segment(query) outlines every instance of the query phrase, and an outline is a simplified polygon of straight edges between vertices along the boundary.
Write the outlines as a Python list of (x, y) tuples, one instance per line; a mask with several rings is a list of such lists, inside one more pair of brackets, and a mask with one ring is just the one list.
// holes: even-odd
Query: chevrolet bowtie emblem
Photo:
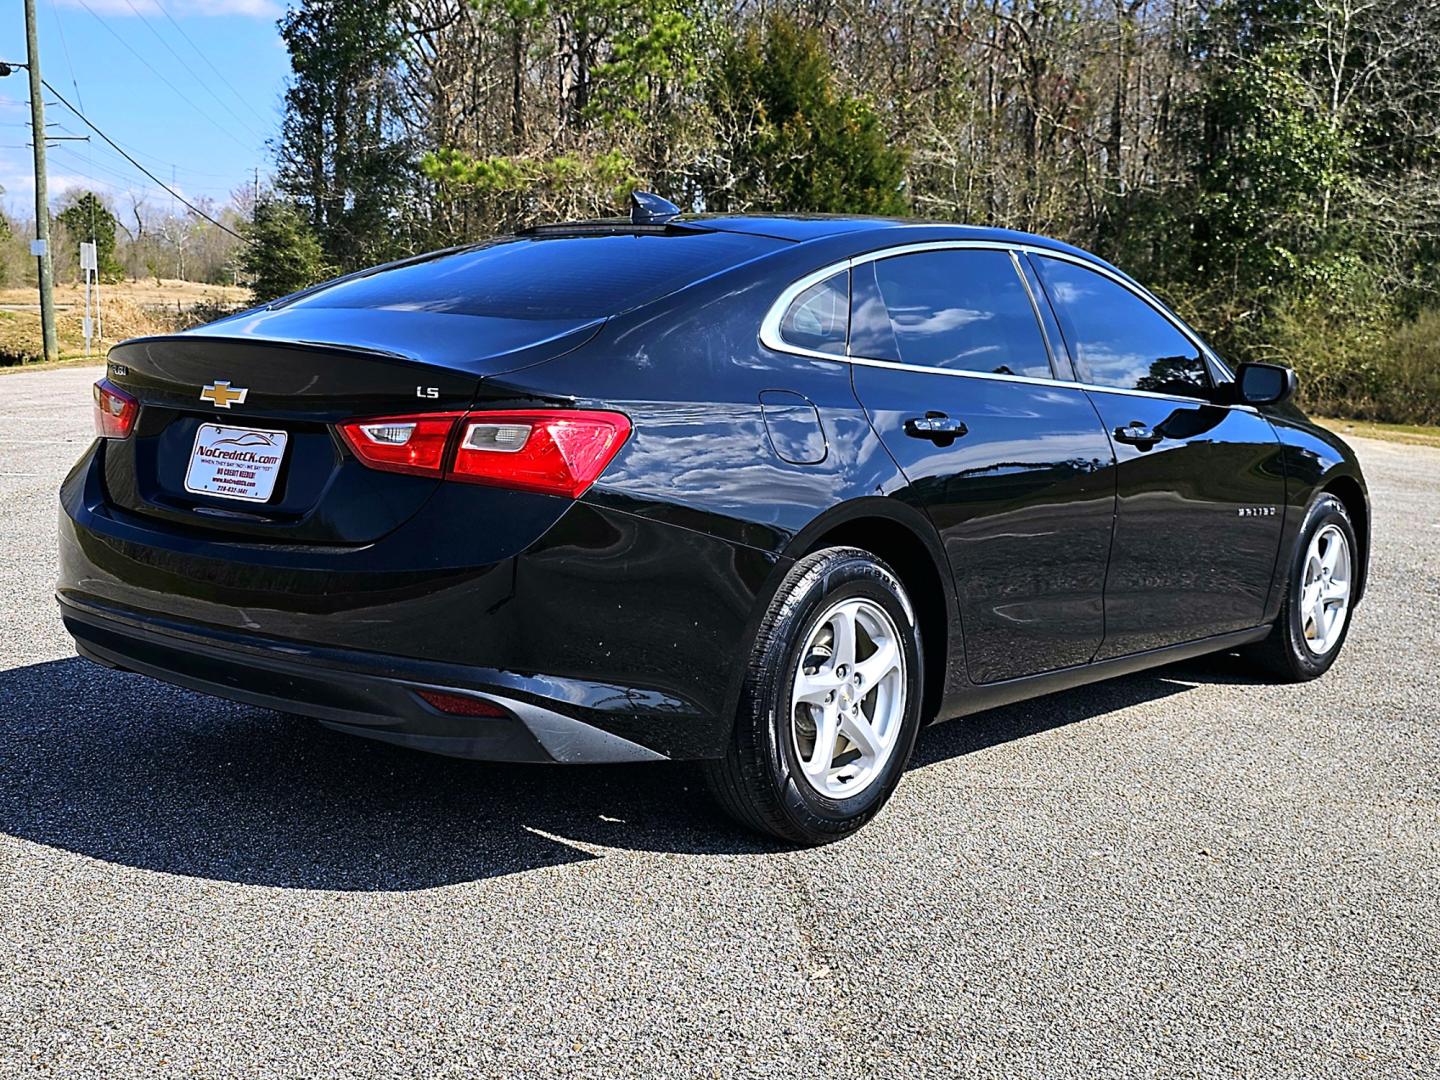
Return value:
[(248, 394), (248, 388), (232, 387), (228, 381), (218, 381), (204, 387), (200, 393), (201, 400), (213, 403), (217, 408), (228, 409), (235, 403), (244, 403)]

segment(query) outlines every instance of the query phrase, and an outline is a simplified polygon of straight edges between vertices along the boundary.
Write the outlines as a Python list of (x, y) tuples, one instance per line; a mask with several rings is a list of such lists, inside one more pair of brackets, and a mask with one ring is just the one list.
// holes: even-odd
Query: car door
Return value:
[(1143, 295), (1120, 280), (1067, 258), (1030, 254), (1058, 318), (1079, 380), (1085, 384), (1111, 438), (1118, 463), (1116, 524), (1105, 593), (1105, 640), (1097, 658), (1114, 657), (1259, 625), (1271, 585), (1283, 522), (1284, 478), (1277, 435), (1265, 419), (1248, 406), (1220, 404), (1211, 367), (1197, 343)]
[(953, 247), (858, 261), (852, 269), (850, 351), (855, 389), (876, 431), (909, 480), (901, 496), (925, 508), (943, 540), (959, 599), (967, 671), (973, 682), (992, 682), (1084, 663), (1092, 657), (1103, 636), (1103, 585), (1112, 527), (1114, 488), (1111, 447), (1085, 391), (1054, 380), (1051, 357), (1034, 298), (1015, 256), (1001, 248)]

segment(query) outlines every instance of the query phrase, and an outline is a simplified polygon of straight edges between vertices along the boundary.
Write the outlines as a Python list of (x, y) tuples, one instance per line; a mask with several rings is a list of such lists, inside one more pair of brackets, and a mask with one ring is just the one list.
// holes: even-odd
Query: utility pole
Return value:
[(46, 161), (46, 131), (44, 117), (43, 90), (39, 58), (35, 0), (24, 0), (30, 99), (32, 118), (36, 212), (36, 242), (33, 246), (37, 257), (44, 357), (48, 361), (56, 360), (59, 356), (53, 300), (52, 259), (49, 240), (50, 235)]

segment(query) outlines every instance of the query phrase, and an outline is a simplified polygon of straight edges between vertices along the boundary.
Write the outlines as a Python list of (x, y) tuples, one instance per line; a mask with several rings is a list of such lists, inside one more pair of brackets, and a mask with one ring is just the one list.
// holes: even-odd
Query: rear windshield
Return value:
[(522, 319), (591, 319), (612, 315), (658, 298), (716, 272), (787, 244), (772, 238), (711, 232), (684, 234), (614, 234), (505, 238), (338, 283), (296, 300), (292, 306), (415, 311)]

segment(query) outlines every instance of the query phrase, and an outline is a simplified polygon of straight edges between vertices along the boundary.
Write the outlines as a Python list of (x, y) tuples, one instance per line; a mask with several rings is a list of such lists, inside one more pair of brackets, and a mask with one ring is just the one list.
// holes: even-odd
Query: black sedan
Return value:
[(744, 823), (796, 843), (833, 841), (868, 821), (894, 790), (923, 724), (1216, 650), (1244, 649), (1281, 679), (1313, 679), (1334, 662), (1365, 584), (1371, 511), (1352, 451), (1295, 409), (1293, 373), (1260, 363), (1231, 368), (1155, 297), (1118, 269), (1056, 240), (1001, 230), (868, 219), (686, 216), (640, 198), (630, 220), (549, 226), (352, 275), (189, 332), (119, 344), (95, 390), (98, 436), (62, 486), (60, 610), (82, 656), (199, 691), (307, 716), (338, 729), (414, 748), (481, 759), (547, 762), (702, 761), (720, 803)]

